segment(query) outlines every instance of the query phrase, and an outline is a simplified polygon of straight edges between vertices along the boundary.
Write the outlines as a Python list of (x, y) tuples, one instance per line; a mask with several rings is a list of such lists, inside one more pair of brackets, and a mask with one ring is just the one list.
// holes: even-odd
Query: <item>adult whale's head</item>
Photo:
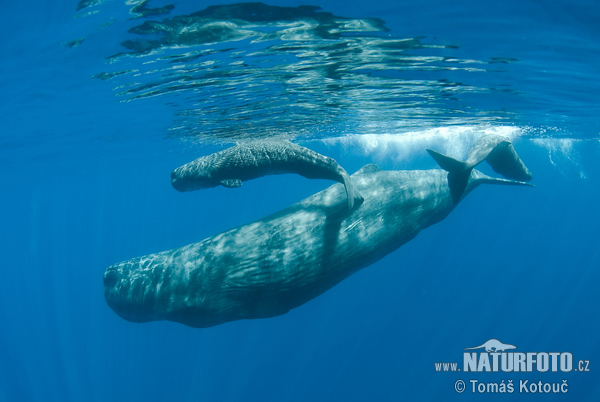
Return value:
[[(154, 307), (150, 311), (158, 309), (156, 293), (156, 287), (160, 287), (169, 283), (170, 279), (168, 275), (160, 275), (163, 271), (165, 260), (161, 259), (162, 252), (154, 255), (136, 258), (121, 264), (114, 265), (106, 269), (103, 280), (106, 300), (108, 305), (122, 318), (129, 321), (141, 323), (156, 319), (157, 315), (148, 311), (150, 306)], [(146, 271), (140, 267), (147, 267), (150, 272)], [(148, 281), (149, 276), (154, 279)]]
[(122, 290), (121, 283), (129, 283), (123, 280), (123, 271), (112, 266), (105, 271), (103, 280), (105, 292), (107, 295), (106, 300), (108, 304), (118, 315), (127, 320), (135, 322), (141, 322), (135, 319), (136, 314), (132, 312), (131, 304), (127, 304), (127, 308), (123, 308), (126, 303), (128, 298), (112, 297), (108, 297), (112, 290), (113, 294), (117, 289)]

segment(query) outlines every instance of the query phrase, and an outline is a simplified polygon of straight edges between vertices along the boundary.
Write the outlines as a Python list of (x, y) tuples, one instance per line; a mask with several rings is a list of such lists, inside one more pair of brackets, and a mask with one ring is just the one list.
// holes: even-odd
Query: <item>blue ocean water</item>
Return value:
[[(598, 307), (598, 227), (600, 108), (598, 103), (600, 60), (599, 6), (593, 1), (476, 1), (365, 2), (321, 1), (319, 11), (296, 1), (278, 1), (211, 14), (202, 10), (230, 2), (100, 1), (13, 2), (3, 6), (0, 51), (2, 133), (0, 137), (3, 276), (0, 285), (0, 401), (123, 401), (128, 400), (221, 401), (363, 401), (499, 399), (597, 401), (600, 397), (595, 365), (600, 361)], [(168, 322), (133, 324), (118, 317), (104, 301), (102, 278), (107, 266), (130, 258), (182, 246), (268, 215), (329, 186), (329, 182), (285, 175), (266, 177), (234, 190), (221, 188), (182, 194), (171, 189), (169, 171), (195, 158), (251, 138), (287, 138), (332, 157), (352, 173), (368, 162), (393, 170), (437, 168), (424, 149), (433, 148), (461, 158), (478, 137), (488, 132), (508, 136), (533, 174), (535, 188), (480, 186), (443, 221), (423, 231), (412, 241), (308, 303), (277, 318), (233, 322), (202, 330)], [(493, 338), (516, 346), (519, 352), (572, 352), (574, 363), (590, 361), (590, 372), (487, 373), (435, 372), (435, 362), (462, 362), (464, 350)], [(519, 393), (518, 382), (568, 383), (568, 394)], [(472, 392), (470, 380), (488, 383), (514, 380), (516, 391), (510, 394)], [(454, 391), (457, 379), (468, 385), (464, 393)]]

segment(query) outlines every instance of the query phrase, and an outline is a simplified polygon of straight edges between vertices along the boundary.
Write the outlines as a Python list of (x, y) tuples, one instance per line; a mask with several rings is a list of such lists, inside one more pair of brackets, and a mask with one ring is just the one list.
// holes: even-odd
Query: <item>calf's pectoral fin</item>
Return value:
[(239, 187), (242, 185), (242, 181), (239, 179), (225, 179), (220, 182), (221, 185), (228, 188), (234, 188)]

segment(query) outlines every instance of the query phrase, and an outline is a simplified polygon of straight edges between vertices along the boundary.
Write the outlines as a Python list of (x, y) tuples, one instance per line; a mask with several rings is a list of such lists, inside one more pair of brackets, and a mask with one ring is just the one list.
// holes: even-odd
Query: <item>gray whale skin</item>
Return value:
[[(528, 185), (522, 182), (491, 178), (472, 168), (491, 154), (494, 169), (506, 173), (515, 170), (518, 176), (529, 180), (531, 176), (507, 140), (488, 140), (475, 146), (466, 162), (460, 162), (437, 153), (429, 151), (441, 166), (451, 170), (399, 171), (383, 171), (374, 165), (366, 165), (352, 176), (353, 183), (364, 198), (364, 203), (354, 210), (349, 211), (343, 185), (338, 183), (275, 214), (216, 235), (185, 247), (131, 259), (109, 267), (104, 274), (104, 290), (107, 303), (122, 318), (134, 322), (170, 320), (194, 327), (208, 327), (236, 320), (275, 317), (309, 301), (359, 270), (375, 262), (412, 239), (423, 229), (444, 219), (467, 194), (482, 183)], [(458, 177), (459, 190), (451, 189), (451, 175)], [(499, 146), (505, 151), (491, 152)], [(490, 148), (480, 156), (482, 147)]]
[(220, 185), (230, 188), (241, 187), (242, 182), (268, 175), (295, 173), (310, 179), (327, 179), (337, 181), (344, 184), (347, 195), (348, 208), (352, 209), (363, 201), (362, 197), (356, 190), (346, 170), (337, 163), (333, 158), (327, 157), (309, 149), (287, 141), (279, 141), (267, 140), (237, 145), (216, 153), (201, 157), (172, 171), (171, 176), (172, 186), (177, 190), (183, 192), (215, 187)]

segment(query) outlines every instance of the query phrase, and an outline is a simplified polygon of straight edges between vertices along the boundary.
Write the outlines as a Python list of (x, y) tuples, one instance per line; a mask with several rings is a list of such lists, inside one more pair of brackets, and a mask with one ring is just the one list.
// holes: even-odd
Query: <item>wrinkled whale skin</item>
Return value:
[[(447, 172), (438, 169), (422, 171), (382, 171), (374, 165), (367, 165), (351, 177), (365, 201), (357, 210), (349, 211), (345, 206), (346, 199), (343, 185), (336, 184), (275, 214), (216, 235), (185, 247), (132, 259), (109, 267), (104, 276), (106, 301), (112, 309), (124, 319), (135, 322), (171, 320), (193, 327), (208, 327), (234, 320), (272, 317), (283, 314), (309, 301), (359, 270), (373, 263), (412, 239), (423, 229), (445, 218), (455, 207), (448, 185)], [(473, 169), (463, 197), (488, 177)]]
[(251, 180), (268, 175), (295, 173), (310, 179), (327, 179), (343, 183), (346, 189), (348, 205), (350, 209), (362, 202), (362, 197), (357, 191), (345, 169), (332, 158), (320, 154), (314, 151), (288, 141), (266, 140), (237, 145), (209, 155), (201, 157), (172, 171), (171, 176), (172, 187), (181, 192), (210, 188), (221, 185), (225, 187), (233, 188), (241, 186), (243, 181)]

